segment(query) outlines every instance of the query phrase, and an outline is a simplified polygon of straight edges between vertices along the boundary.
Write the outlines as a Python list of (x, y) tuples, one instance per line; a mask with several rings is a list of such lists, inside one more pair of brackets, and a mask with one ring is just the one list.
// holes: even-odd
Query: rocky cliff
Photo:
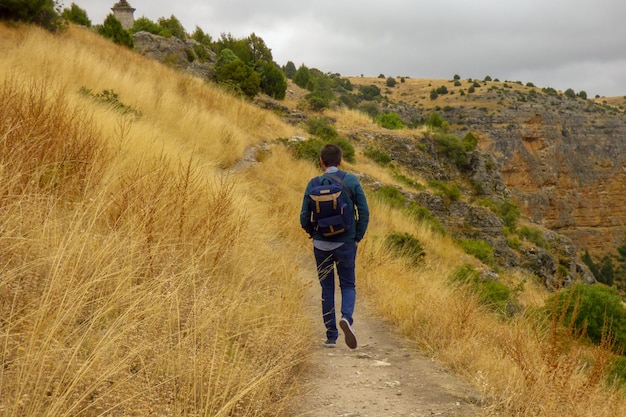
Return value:
[(453, 110), (445, 114), (471, 131), (480, 133), (482, 149), (494, 156), (497, 161), (505, 183), (513, 198), (531, 220), (570, 238), (581, 247), (599, 254), (626, 244), (626, 115), (580, 98), (546, 94), (523, 95), (501, 91), (497, 99), (501, 104), (498, 109), (488, 112), (464, 108)]
[[(384, 79), (365, 79), (353, 77), (349, 79), (357, 86), (374, 84), (379, 87), (389, 101), (388, 110), (400, 113), (405, 121), (425, 119), (433, 112), (437, 112), (450, 122), (453, 131), (462, 137), (469, 131), (479, 137), (481, 150), (493, 158), (512, 197), (531, 221), (571, 238), (580, 251), (586, 249), (597, 254), (615, 253), (616, 248), (626, 244), (626, 115), (623, 108), (626, 99), (618, 97), (604, 100), (588, 100), (572, 94), (567, 95), (550, 88), (539, 88), (514, 82), (463, 80), (407, 80), (391, 88), (386, 88)], [(434, 97), (429, 95), (439, 85), (446, 86), (448, 93)]]

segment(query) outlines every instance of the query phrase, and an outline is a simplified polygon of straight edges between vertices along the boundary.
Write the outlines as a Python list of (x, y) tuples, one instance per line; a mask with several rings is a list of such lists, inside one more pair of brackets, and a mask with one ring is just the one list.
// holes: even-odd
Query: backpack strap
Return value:
[(350, 199), (350, 201), (354, 201), (354, 196), (352, 192), (342, 179), (346, 174), (345, 172), (339, 171), (338, 174), (343, 174), (342, 177), (329, 173), (326, 173), (321, 176), (325, 177), (330, 179), (341, 185), (344, 190), (348, 195)]

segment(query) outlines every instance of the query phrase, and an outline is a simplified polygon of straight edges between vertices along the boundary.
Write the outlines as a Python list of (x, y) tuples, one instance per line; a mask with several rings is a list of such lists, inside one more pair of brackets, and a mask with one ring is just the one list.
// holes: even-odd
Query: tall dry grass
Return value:
[[(622, 388), (610, 385), (606, 377), (614, 357), (609, 340), (601, 347), (591, 347), (580, 341), (574, 331), (566, 326), (562, 317), (555, 313), (551, 322), (537, 311), (547, 295), (531, 277), (523, 277), (517, 272), (500, 271), (503, 280), (514, 286), (525, 287), (519, 299), (525, 300), (526, 312), (512, 319), (505, 319), (488, 310), (472, 291), (450, 279), (456, 270), (465, 263), (482, 266), (453, 246), (449, 239), (434, 234), (424, 225), (416, 224), (399, 212), (371, 199), (373, 221), (367, 240), (360, 245), (359, 287), (380, 313), (396, 325), (400, 331), (430, 355), (448, 366), (476, 387), (482, 399), (483, 416), (626, 416), (625, 392)], [(409, 259), (393, 255), (384, 244), (384, 237), (392, 231), (408, 231), (419, 239), (427, 251), (424, 263), (416, 268)]]
[[(285, 415), (294, 392), (299, 364), (305, 360), (311, 337), (302, 303), (304, 290), (300, 276), (311, 261), (310, 244), (297, 222), (304, 184), (319, 171), (311, 164), (294, 160), (282, 146), (272, 146), (260, 163), (238, 171), (232, 169), (248, 146), (290, 135), (292, 130), (273, 117), (210, 86), (114, 46), (85, 30), (73, 28), (58, 38), (36, 28), (0, 26), (0, 278), (0, 416), (29, 416), (168, 415), (185, 416)], [(490, 313), (469, 290), (447, 279), (461, 264), (478, 262), (461, 252), (448, 240), (370, 197), (372, 220), (366, 239), (359, 245), (358, 291), (419, 347), (475, 385), (484, 399), (485, 416), (626, 416), (623, 391), (607, 385), (602, 377), (611, 358), (607, 346), (591, 348), (576, 342), (559, 320), (546, 323), (530, 312), (508, 321)], [(426, 249), (425, 263), (417, 266), (387, 250), (384, 239), (392, 231), (411, 232)], [(142, 115), (127, 115), (80, 92), (83, 87), (96, 93), (113, 89), (123, 103)], [(517, 272), (501, 271), (502, 278), (524, 284), (523, 300), (541, 305), (545, 292)], [(392, 183), (393, 179), (383, 168), (360, 163), (346, 167)], [(357, 126), (360, 118), (350, 117), (345, 126)]]
[[(205, 84), (159, 66), (105, 42), (89, 32), (72, 32), (56, 37), (35, 28), (0, 26), (2, 37), (0, 76), (0, 259), (0, 416), (40, 416), (156, 415), (189, 416), (281, 415), (292, 388), (294, 372), (306, 355), (309, 331), (301, 318), (302, 286), (294, 280), (295, 264), (269, 244), (274, 238), (270, 230), (258, 226), (263, 212), (243, 191), (238, 174), (221, 170), (239, 160), (245, 147), (290, 131), (274, 118)], [(125, 104), (142, 112), (138, 120), (80, 94), (80, 87), (115, 90)], [(155, 91), (163, 96), (153, 103)]]

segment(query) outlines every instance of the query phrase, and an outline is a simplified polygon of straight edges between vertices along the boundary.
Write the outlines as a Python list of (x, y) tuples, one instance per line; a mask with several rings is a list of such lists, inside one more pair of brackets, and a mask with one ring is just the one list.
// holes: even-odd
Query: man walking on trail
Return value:
[(335, 145), (325, 145), (320, 152), (320, 164), (325, 171), (324, 175), (311, 179), (305, 191), (300, 216), (300, 222), (305, 231), (312, 237), (318, 276), (322, 291), (322, 310), (327, 338), (323, 345), (327, 347), (335, 347), (339, 333), (337, 326), (335, 310), (335, 267), (338, 275), (341, 292), (341, 319), (339, 323), (344, 335), (346, 344), (352, 349), (357, 348), (357, 340), (353, 328), (353, 313), (356, 299), (355, 280), (355, 262), (358, 243), (363, 239), (369, 222), (369, 211), (366, 198), (357, 176), (338, 170), (342, 160), (342, 149)]

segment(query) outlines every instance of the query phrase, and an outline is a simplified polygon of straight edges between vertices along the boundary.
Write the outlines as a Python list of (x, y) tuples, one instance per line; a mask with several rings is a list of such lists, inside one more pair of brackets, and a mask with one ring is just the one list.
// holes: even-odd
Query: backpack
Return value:
[[(345, 232), (352, 225), (354, 218), (352, 213), (348, 206), (352, 201), (352, 193), (342, 180), (347, 173), (339, 171), (336, 175), (327, 173), (322, 176), (313, 179), (312, 187), (309, 194), (310, 200), (311, 221), (316, 231), (325, 237), (335, 236)], [(330, 179), (329, 184), (324, 184), (324, 179)]]

